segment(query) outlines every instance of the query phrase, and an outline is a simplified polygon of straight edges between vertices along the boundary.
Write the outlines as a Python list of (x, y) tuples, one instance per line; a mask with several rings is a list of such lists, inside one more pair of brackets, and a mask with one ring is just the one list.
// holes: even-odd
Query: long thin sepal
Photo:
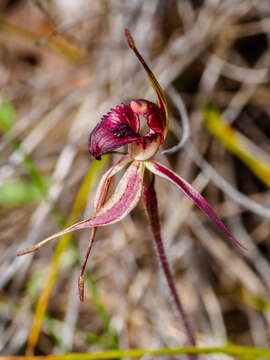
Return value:
[(103, 226), (115, 223), (121, 220), (133, 210), (137, 204), (140, 198), (142, 190), (144, 167), (144, 163), (140, 162), (134, 161), (129, 167), (115, 189), (115, 191), (108, 201), (95, 213), (95, 215), (51, 236), (34, 246), (25, 250), (20, 251), (17, 255), (20, 256), (34, 251), (54, 239), (67, 233), (80, 229)]
[[(175, 284), (168, 262), (161, 236), (160, 227), (157, 198), (154, 186), (155, 175), (150, 172), (151, 171), (146, 170), (145, 172), (143, 190), (144, 199), (144, 203), (154, 241), (155, 246), (160, 262), (163, 271), (166, 279), (175, 305), (179, 315), (185, 332), (188, 340), (188, 345), (196, 346), (196, 345), (194, 336), (181, 302), (177, 292)], [(196, 359), (196, 357), (190, 355), (188, 359)]]
[(153, 88), (157, 96), (160, 108), (164, 113), (166, 124), (165, 129), (163, 134), (165, 139), (168, 129), (168, 120), (167, 103), (165, 94), (155, 76), (141, 55), (136, 47), (135, 42), (129, 30), (125, 28), (125, 34), (129, 47), (132, 49), (144, 68), (147, 74)]
[(168, 180), (174, 184), (182, 190), (185, 194), (185, 195), (189, 197), (194, 204), (198, 207), (214, 222), (228, 235), (230, 239), (240, 247), (246, 250), (248, 249), (245, 247), (233, 236), (222, 222), (213, 209), (200, 193), (187, 182), (177, 174), (159, 163), (155, 161), (148, 161), (144, 163), (148, 169), (155, 174)]
[[(120, 159), (118, 163), (109, 169), (103, 176), (97, 188), (94, 204), (94, 208), (96, 212), (99, 210), (104, 203), (108, 192), (111, 181), (114, 175), (118, 172), (131, 161), (130, 155), (125, 155)], [(88, 247), (85, 256), (78, 282), (79, 297), (81, 302), (85, 301), (84, 300), (84, 274), (87, 263), (92, 247), (95, 237), (97, 229), (98, 228), (94, 227), (90, 238)]]

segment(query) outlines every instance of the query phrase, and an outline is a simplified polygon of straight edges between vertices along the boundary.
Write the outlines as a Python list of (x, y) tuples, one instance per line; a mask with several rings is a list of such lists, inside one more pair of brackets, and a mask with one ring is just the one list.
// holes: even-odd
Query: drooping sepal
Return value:
[(246, 249), (229, 231), (219, 218), (214, 210), (202, 195), (194, 188), (187, 182), (177, 174), (159, 163), (155, 161), (146, 161), (145, 164), (146, 168), (155, 174), (168, 180), (180, 188), (184, 192), (186, 196), (188, 196), (193, 203), (199, 208), (214, 222), (227, 234), (229, 238), (241, 248)]
[(141, 196), (143, 184), (144, 164), (143, 162), (134, 161), (129, 167), (118, 184), (113, 194), (109, 199), (93, 216), (69, 227), (68, 228), (53, 235), (30, 248), (18, 252), (17, 255), (20, 256), (35, 251), (50, 241), (67, 233), (86, 228), (94, 228), (99, 226), (103, 226), (115, 223), (121, 220), (131, 212), (136, 206)]
[[(95, 212), (99, 211), (99, 210), (104, 203), (106, 199), (107, 195), (113, 176), (117, 173), (128, 164), (131, 160), (130, 155), (125, 155), (112, 167), (105, 173), (99, 183), (96, 193), (94, 204), (94, 208)], [(83, 302), (84, 300), (84, 274), (89, 256), (94, 242), (97, 229), (98, 228), (94, 227), (90, 238), (89, 243), (85, 256), (82, 266), (80, 275), (78, 281), (78, 288), (80, 301)]]
[(140, 123), (138, 115), (131, 109), (130, 105), (122, 104), (115, 108), (110, 110), (102, 119), (100, 123), (98, 124), (91, 133), (89, 139), (88, 147), (90, 152), (95, 158), (100, 159), (101, 155), (108, 152), (120, 147), (121, 146), (130, 143), (134, 141), (139, 137), (140, 137), (139, 133)]

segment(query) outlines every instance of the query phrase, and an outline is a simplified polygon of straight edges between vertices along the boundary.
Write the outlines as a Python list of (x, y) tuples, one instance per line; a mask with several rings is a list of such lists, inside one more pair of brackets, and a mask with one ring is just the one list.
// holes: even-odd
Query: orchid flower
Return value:
[[(22, 255), (33, 252), (48, 242), (64, 234), (80, 229), (89, 228), (93, 229), (78, 283), (80, 299), (84, 300), (84, 271), (96, 233), (97, 227), (108, 225), (118, 222), (130, 213), (137, 205), (141, 197), (143, 197), (146, 211), (160, 261), (176, 306), (184, 323), (190, 345), (195, 345), (195, 340), (185, 317), (175, 286), (164, 250), (160, 232), (160, 227), (156, 194), (154, 186), (155, 176), (159, 176), (169, 181), (175, 185), (199, 208), (228, 235), (228, 237), (241, 247), (244, 248), (233, 236), (219, 218), (213, 209), (197, 190), (181, 177), (171, 170), (153, 159), (154, 156), (164, 142), (168, 131), (168, 119), (167, 104), (165, 94), (154, 75), (136, 48), (134, 41), (128, 29), (126, 29), (125, 33), (128, 44), (140, 61), (146, 72), (157, 97), (158, 104), (142, 99), (134, 99), (127, 105), (122, 103), (109, 111), (101, 120), (90, 134), (88, 147), (92, 156), (99, 160), (103, 154), (113, 151), (124, 145), (128, 144), (128, 152), (112, 167), (104, 174), (98, 186), (94, 202), (94, 215), (87, 219), (79, 222), (51, 236), (30, 248), (20, 251), (17, 255)], [(113, 176), (128, 165), (128, 167), (112, 195), (106, 202), (106, 198)], [(140, 133), (140, 116), (144, 117), (149, 128), (148, 132), (143, 137)]]

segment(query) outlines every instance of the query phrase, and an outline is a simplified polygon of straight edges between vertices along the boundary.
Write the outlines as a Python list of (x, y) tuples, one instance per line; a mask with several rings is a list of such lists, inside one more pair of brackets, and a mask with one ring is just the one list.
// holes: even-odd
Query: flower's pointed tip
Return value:
[(125, 36), (127, 41), (130, 48), (134, 49), (135, 47), (135, 43), (133, 38), (128, 28), (126, 28), (125, 31)]
[(247, 251), (248, 251), (248, 248), (244, 246), (241, 242), (236, 239), (226, 227), (224, 227), (223, 230), (227, 235), (234, 243), (237, 246), (241, 249)]
[(243, 250), (247, 251), (250, 250), (246, 247), (233, 237), (232, 239), (236, 244), (237, 246), (238, 244), (238, 248), (239, 247)]
[(81, 274), (78, 280), (78, 286), (79, 294), (79, 298), (81, 302), (84, 302), (84, 276), (82, 275)]
[(22, 256), (33, 252), (37, 250), (37, 248), (35, 247), (32, 247), (18, 251), (16, 255), (18, 256)]

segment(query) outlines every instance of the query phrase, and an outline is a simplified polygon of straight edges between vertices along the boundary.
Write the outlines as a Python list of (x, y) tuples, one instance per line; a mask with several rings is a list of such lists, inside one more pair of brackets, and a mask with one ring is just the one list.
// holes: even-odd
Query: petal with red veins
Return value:
[(143, 185), (144, 163), (137, 161), (133, 161), (118, 184), (113, 194), (107, 202), (91, 217), (71, 226), (66, 229), (51, 236), (30, 248), (21, 251), (16, 255), (20, 256), (34, 251), (54, 239), (67, 233), (80, 229), (103, 226), (115, 223), (121, 220), (131, 212), (136, 206), (141, 196)]
[(89, 139), (88, 147), (90, 152), (95, 158), (100, 159), (100, 156), (105, 153), (113, 150), (121, 146), (132, 142), (138, 139), (140, 136), (138, 133), (140, 127), (140, 123), (138, 115), (131, 109), (130, 105), (122, 104), (107, 113), (97, 125), (91, 133)]
[[(117, 173), (128, 164), (132, 160), (129, 155), (124, 155), (117, 163), (117, 164), (110, 168), (103, 176), (97, 188), (94, 204), (94, 209), (96, 213), (105, 202), (106, 198), (113, 176)], [(98, 228), (94, 227), (90, 238), (89, 243), (81, 270), (78, 282), (78, 286), (80, 301), (84, 302), (84, 273), (87, 263), (92, 247), (95, 237), (97, 229)]]
[(162, 136), (159, 134), (149, 134), (141, 138), (137, 141), (132, 143), (128, 146), (129, 150), (128, 150), (130, 155), (134, 160), (138, 160), (142, 161), (151, 159), (156, 153), (159, 149), (161, 142)]
[(125, 155), (112, 167), (103, 175), (98, 185), (95, 196), (94, 203), (94, 208), (95, 212), (97, 212), (103, 204), (106, 198), (107, 193), (113, 176), (126, 166), (128, 163), (132, 161), (132, 160), (129, 155)]
[(198, 207), (214, 222), (227, 234), (229, 238), (237, 244), (240, 248), (246, 249), (229, 231), (222, 222), (208, 202), (204, 199), (202, 195), (187, 182), (177, 174), (159, 163), (155, 161), (151, 162), (146, 160), (145, 164), (146, 168), (155, 174), (168, 180), (180, 188), (185, 194), (185, 195), (189, 197), (194, 204)]
[(165, 125), (163, 134), (164, 138), (165, 139), (168, 129), (168, 120), (167, 103), (165, 94), (163, 90), (157, 80), (155, 76), (141, 55), (136, 47), (134, 40), (130, 33), (128, 29), (125, 29), (125, 33), (128, 44), (131, 49), (132, 49), (144, 68), (147, 74), (153, 88), (157, 96), (159, 104), (160, 109), (163, 114), (165, 121)]

